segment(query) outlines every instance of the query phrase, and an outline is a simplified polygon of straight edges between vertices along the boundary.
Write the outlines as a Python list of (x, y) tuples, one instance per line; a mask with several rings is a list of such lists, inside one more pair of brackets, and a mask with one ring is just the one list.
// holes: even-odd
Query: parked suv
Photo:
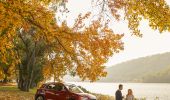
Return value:
[(73, 84), (57, 83), (45, 83), (47, 84), (43, 84), (39, 89), (38, 88), (36, 93), (35, 96), (35, 100), (96, 100), (96, 97), (94, 95), (86, 93), (83, 92), (80, 88)]

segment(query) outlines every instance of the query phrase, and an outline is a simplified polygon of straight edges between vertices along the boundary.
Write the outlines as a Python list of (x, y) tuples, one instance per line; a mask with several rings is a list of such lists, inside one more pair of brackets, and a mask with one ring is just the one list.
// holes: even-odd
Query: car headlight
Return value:
[(88, 98), (86, 97), (81, 97), (81, 99), (79, 100), (88, 100)]

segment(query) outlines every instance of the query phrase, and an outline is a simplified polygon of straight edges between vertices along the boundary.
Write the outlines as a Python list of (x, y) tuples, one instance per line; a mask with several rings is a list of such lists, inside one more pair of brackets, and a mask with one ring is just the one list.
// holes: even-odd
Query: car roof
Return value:
[(69, 85), (75, 86), (77, 85), (70, 83), (57, 82), (48, 82), (43, 85), (55, 84), (59, 84), (68, 85), (71, 86)]

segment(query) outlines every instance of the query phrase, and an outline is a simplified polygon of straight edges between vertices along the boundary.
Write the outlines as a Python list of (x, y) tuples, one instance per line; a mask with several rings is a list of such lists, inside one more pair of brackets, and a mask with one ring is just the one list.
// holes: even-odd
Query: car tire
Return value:
[(43, 96), (39, 95), (41, 96), (37, 96), (36, 100), (45, 100)]

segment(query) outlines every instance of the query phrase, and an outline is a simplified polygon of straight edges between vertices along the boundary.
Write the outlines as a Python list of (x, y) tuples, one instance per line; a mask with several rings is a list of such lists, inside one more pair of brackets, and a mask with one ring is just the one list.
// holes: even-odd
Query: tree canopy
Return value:
[[(13, 61), (13, 65), (18, 66), (23, 66), (25, 71), (23, 77), (19, 77), (29, 83), (31, 75), (25, 73), (31, 73), (30, 69), (34, 68), (35, 66), (33, 62), (37, 60), (39, 61), (38, 56), (35, 52), (40, 52), (36, 50), (36, 45), (43, 42), (45, 49), (43, 49), (43, 57), (40, 57), (45, 60), (44, 65), (44, 74), (48, 74), (52, 73), (52, 68), (57, 70), (53, 72), (59, 77), (66, 74), (67, 72), (74, 71), (76, 75), (80, 76), (83, 80), (88, 79), (92, 81), (98, 80), (101, 77), (106, 76), (106, 72), (104, 70), (104, 63), (106, 63), (108, 59), (112, 54), (117, 53), (121, 50), (123, 50), (123, 43), (120, 41), (124, 34), (115, 34), (112, 29), (108, 28), (108, 23), (102, 24), (100, 20), (92, 21), (90, 25), (85, 27), (83, 21), (89, 17), (90, 13), (85, 14), (84, 16), (80, 14), (72, 27), (68, 27), (66, 22), (64, 22), (59, 26), (55, 18), (55, 14), (54, 10), (50, 8), (50, 4), (59, 2), (60, 1), (46, 0), (1, 0), (0, 3), (0, 41), (0, 51), (1, 62), (7, 65), (9, 64), (8, 60), (8, 56), (9, 52), (13, 53), (16, 58), (11, 61)], [(22, 58), (26, 56), (25, 60)], [(18, 74), (22, 74), (22, 71)]]
[[(55, 17), (57, 13), (52, 9), (62, 3), (67, 2), (66, 0), (0, 0), (0, 66), (1, 74), (5, 73), (3, 69), (16, 69), (18, 65), (19, 74), (23, 74), (19, 80), (24, 79), (22, 80), (28, 83), (27, 88), (33, 79), (29, 80), (34, 75), (29, 73), (34, 73), (38, 70), (42, 72), (45, 78), (53, 76), (59, 80), (63, 76), (69, 72), (73, 73), (78, 76), (84, 80), (87, 79), (93, 81), (97, 80), (101, 77), (106, 76), (105, 68), (104, 64), (108, 61), (109, 57), (123, 49), (123, 43), (121, 40), (124, 34), (116, 34), (109, 26), (109, 22), (107, 21), (103, 22), (100, 16), (97, 20), (91, 21), (90, 26), (85, 26), (84, 20), (89, 18), (90, 13), (83, 15), (80, 14), (72, 27), (68, 27), (67, 22), (63, 22), (60, 26)], [(109, 12), (115, 19), (119, 20), (119, 16), (124, 16), (125, 19), (128, 20), (128, 26), (131, 31), (132, 29), (132, 34), (138, 36), (142, 36), (138, 27), (141, 19), (148, 19), (150, 27), (154, 29), (157, 29), (161, 32), (166, 31), (170, 31), (170, 9), (165, 0), (92, 0), (97, 4), (101, 5), (102, 11), (109, 10)], [(23, 73), (21, 69), (20, 69), (22, 65), (26, 72)], [(123, 10), (125, 14), (120, 14), (118, 10)]]
[(124, 12), (124, 14), (123, 15), (128, 22), (128, 26), (130, 30), (131, 30), (133, 35), (140, 36), (142, 36), (142, 34), (139, 29), (140, 22), (142, 19), (146, 19), (149, 20), (149, 25), (152, 29), (157, 30), (161, 33), (164, 31), (170, 31), (170, 18), (169, 20), (170, 14), (170, 10), (169, 6), (166, 1), (167, 0), (108, 0), (108, 7), (110, 8), (110, 12), (113, 13), (113, 16), (117, 15), (118, 16), (122, 16), (118, 14), (117, 14), (119, 10), (123, 10)]

